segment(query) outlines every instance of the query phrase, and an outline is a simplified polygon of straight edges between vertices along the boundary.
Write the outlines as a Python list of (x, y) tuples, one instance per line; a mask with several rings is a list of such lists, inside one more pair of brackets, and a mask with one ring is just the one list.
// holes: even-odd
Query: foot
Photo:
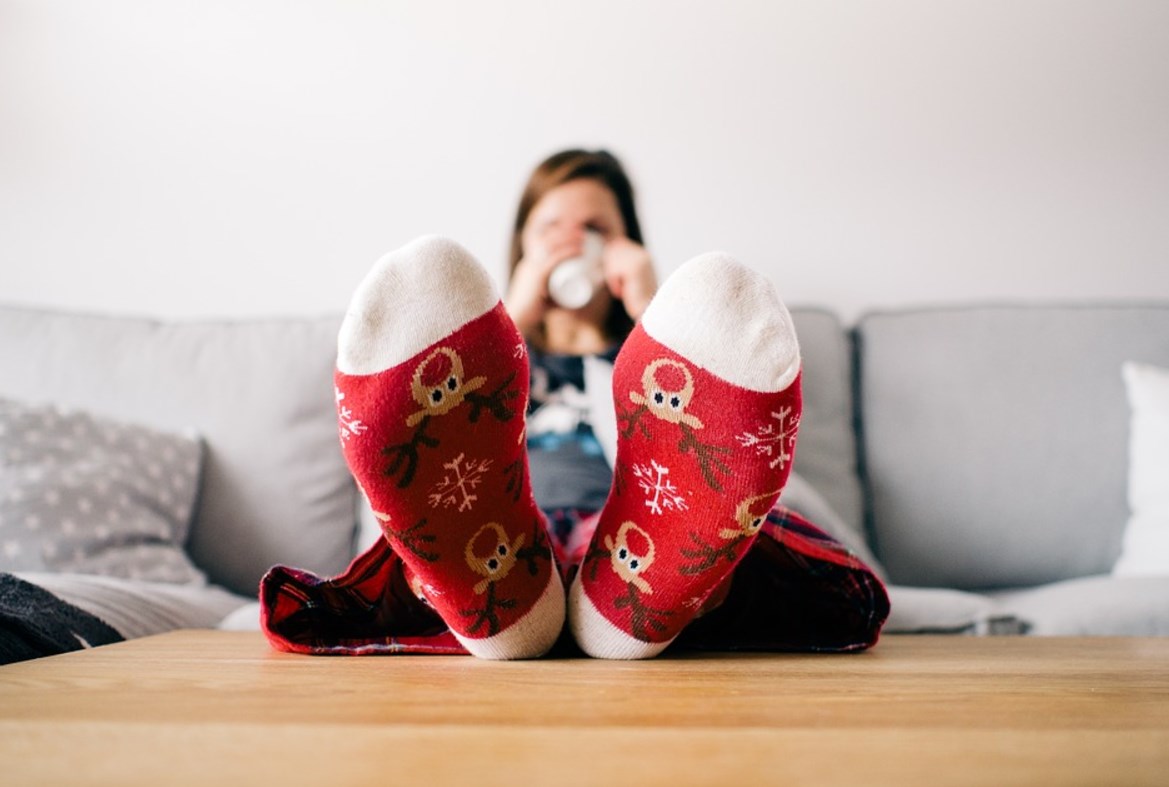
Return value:
[(525, 658), (541, 655), (553, 645), (564, 624), (564, 591), (549, 546), (544, 520), (531, 495), (524, 441), (524, 412), (528, 396), (528, 365), (524, 343), (501, 304), (489, 275), (462, 247), (441, 238), (422, 238), (380, 259), (356, 291), (340, 331), (335, 385), (344, 456), (382, 525), (384, 536), (406, 565), (415, 589), (438, 613), (469, 652), (484, 658)]
[(790, 470), (801, 411), (799, 350), (790, 316), (768, 281), (725, 254), (707, 254), (688, 262), (667, 280), (624, 345), (614, 368), (614, 386), (619, 432), (614, 484), (569, 597), (570, 626), (579, 645), (592, 656), (607, 658), (646, 658), (659, 654), (695, 616), (743, 557), (783, 488)]

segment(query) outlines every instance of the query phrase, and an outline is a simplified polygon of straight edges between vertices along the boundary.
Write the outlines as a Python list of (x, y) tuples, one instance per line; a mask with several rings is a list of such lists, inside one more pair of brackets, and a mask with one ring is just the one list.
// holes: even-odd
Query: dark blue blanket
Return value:
[(121, 641), (123, 637), (115, 630), (98, 618), (62, 600), (45, 590), (10, 574), (0, 573), (0, 665)]

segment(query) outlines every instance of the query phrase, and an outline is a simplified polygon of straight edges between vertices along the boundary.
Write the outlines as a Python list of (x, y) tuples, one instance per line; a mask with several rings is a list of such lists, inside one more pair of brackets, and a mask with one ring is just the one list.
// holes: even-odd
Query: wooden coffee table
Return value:
[(669, 655), (643, 663), (569, 659), (492, 663), (468, 657), (310, 657), (275, 653), (256, 633), (185, 631), (0, 668), (0, 785), (238, 785), (242, 784), (523, 785), (989, 784), (1169, 785), (1169, 639), (885, 637), (873, 651), (854, 655)]

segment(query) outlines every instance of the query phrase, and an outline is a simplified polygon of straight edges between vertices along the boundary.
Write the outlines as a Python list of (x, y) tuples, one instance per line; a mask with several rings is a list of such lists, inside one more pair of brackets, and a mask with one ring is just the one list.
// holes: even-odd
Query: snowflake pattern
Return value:
[(443, 468), (451, 472), (444, 474), (442, 479), (433, 486), (427, 500), (433, 508), (450, 508), (456, 506), (459, 512), (470, 510), (479, 497), (472, 492), (481, 484), (484, 475), (491, 465), (491, 460), (465, 460), (465, 454), (461, 453), (451, 461), (443, 464)]
[(647, 496), (645, 504), (653, 514), (661, 515), (665, 510), (686, 511), (688, 507), (683, 495), (666, 477), (670, 472), (668, 468), (651, 459), (649, 465), (632, 465), (632, 472), (642, 490)]
[(345, 396), (345, 394), (335, 387), (335, 394), (338, 412), (338, 417), (340, 425), (339, 431), (342, 441), (348, 441), (351, 436), (359, 435), (368, 430), (368, 426), (355, 418), (351, 410), (341, 403)]
[(754, 433), (745, 433), (735, 436), (742, 447), (755, 447), (756, 455), (772, 457), (768, 467), (783, 469), (792, 458), (800, 417), (790, 418), (792, 408), (788, 406), (777, 412), (772, 412), (771, 416), (777, 420), (776, 424), (769, 423), (758, 427)]

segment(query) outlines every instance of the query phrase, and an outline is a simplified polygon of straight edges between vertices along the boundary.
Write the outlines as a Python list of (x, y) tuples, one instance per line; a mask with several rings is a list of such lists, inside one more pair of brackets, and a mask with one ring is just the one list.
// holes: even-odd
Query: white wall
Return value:
[(665, 273), (701, 250), (726, 248), (771, 275), (790, 302), (827, 304), (850, 316), (872, 307), (976, 299), (1169, 298), (1169, 3), (1159, 0), (922, 0), (918, 2), (606, 1), (564, 4), (540, 0), (390, 3), (269, 0), (0, 0), (0, 300), (178, 317), (243, 316), (340, 310), (367, 267), (378, 255), (424, 232), (450, 234), (477, 254), (501, 281), (509, 222), (526, 172), (544, 155), (566, 145), (608, 146), (626, 160), (637, 182), (649, 244)]

